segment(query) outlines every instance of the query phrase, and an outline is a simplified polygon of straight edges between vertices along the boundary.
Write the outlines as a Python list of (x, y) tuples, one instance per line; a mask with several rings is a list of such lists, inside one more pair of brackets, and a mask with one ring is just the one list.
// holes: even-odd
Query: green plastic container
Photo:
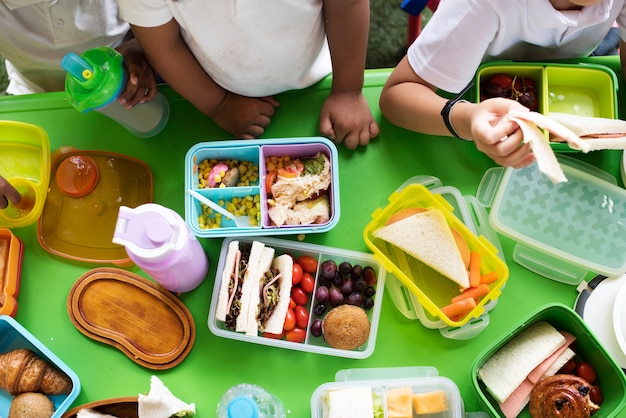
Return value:
[[(546, 305), (532, 313), (526, 318), (519, 322), (511, 332), (503, 336), (501, 340), (495, 342), (479, 355), (472, 365), (470, 376), (474, 391), (485, 411), (494, 417), (504, 417), (496, 401), (489, 393), (478, 377), (478, 372), (482, 365), (503, 346), (522, 331), (532, 324), (539, 321), (546, 321), (559, 330), (569, 332), (577, 338), (574, 343), (576, 356), (591, 364), (598, 376), (597, 383), (605, 396), (600, 409), (592, 416), (596, 418), (605, 418), (618, 416), (626, 404), (626, 376), (622, 370), (611, 357), (597, 338), (576, 312), (564, 305), (555, 303)], [(522, 418), (531, 417), (527, 406), (518, 417)]]
[[(475, 79), (475, 102), (482, 100), (480, 93), (484, 84), (491, 76), (501, 73), (512, 76), (529, 77), (535, 82), (539, 101), (538, 112), (546, 115), (551, 112), (566, 113), (581, 116), (612, 118), (616, 118), (618, 113), (617, 106), (617, 77), (614, 71), (607, 67), (599, 64), (582, 64), (538, 63), (503, 61), (496, 61), (484, 64), (478, 69)], [(558, 152), (577, 152), (564, 143), (551, 143), (552, 149)], [(550, 136), (546, 131), (546, 140)]]

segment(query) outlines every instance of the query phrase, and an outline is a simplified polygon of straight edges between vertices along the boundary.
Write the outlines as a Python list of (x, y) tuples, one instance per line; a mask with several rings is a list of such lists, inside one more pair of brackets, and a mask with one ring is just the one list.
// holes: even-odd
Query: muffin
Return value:
[(351, 350), (357, 348), (365, 343), (369, 337), (370, 329), (370, 323), (366, 313), (363, 309), (357, 306), (347, 304), (338, 306), (330, 310), (322, 322), (322, 332), (324, 340), (333, 348), (344, 349)]
[(10, 407), (8, 418), (50, 418), (54, 413), (54, 405), (50, 399), (45, 395), (41, 393), (29, 392), (28, 392), (17, 395), (12, 401)]

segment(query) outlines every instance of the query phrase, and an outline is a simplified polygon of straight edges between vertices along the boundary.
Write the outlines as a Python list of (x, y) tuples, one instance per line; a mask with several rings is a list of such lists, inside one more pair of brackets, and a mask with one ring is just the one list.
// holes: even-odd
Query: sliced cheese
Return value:
[(386, 392), (387, 410), (386, 418), (412, 418), (413, 415), (412, 410), (412, 399), (413, 391), (410, 386), (405, 386), (388, 389)]
[(329, 405), (328, 414), (328, 418), (361, 418), (374, 416), (372, 396), (372, 392), (370, 387), (355, 387), (351, 388), (333, 389), (328, 391), (328, 399)]
[(413, 404), (417, 415), (439, 413), (444, 412), (448, 410), (448, 405), (446, 392), (442, 390), (416, 394), (413, 395)]

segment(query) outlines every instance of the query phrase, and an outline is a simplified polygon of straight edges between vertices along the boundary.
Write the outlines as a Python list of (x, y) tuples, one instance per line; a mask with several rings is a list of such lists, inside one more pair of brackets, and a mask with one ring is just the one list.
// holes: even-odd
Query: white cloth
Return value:
[(129, 25), (120, 18), (115, 0), (0, 0), (0, 55), (6, 59), (7, 72), (10, 80), (7, 90), (10, 94), (23, 94), (47, 91), (60, 91), (64, 89), (65, 72), (60, 65), (61, 59), (69, 52), (81, 53), (86, 50), (100, 46), (118, 46), (129, 30)]
[(180, 24), (182, 37), (207, 74), (219, 85), (232, 92), (251, 97), (259, 97), (310, 86), (331, 72), (330, 54), (326, 42), (322, 12), (322, 0), (273, 0), (266, 2), (255, 0), (184, 1), (170, 0), (118, 0), (122, 17), (133, 25), (151, 27), (162, 25), (174, 18)]
[(458, 92), (469, 83), (482, 62), (498, 59), (506, 59), (522, 61), (540, 61), (544, 59), (573, 58), (588, 56), (600, 43), (616, 20), (619, 26), (621, 39), (626, 39), (626, 11), (625, 0), (602, 0), (581, 10), (560, 12), (554, 9), (549, 0), (442, 0), (432, 18), (408, 50), (408, 59), (413, 70), (424, 80), (445, 91)]

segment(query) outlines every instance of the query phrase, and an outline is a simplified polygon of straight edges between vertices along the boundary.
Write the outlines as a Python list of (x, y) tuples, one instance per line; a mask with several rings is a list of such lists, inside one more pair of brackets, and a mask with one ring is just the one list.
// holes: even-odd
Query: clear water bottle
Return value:
[(141, 268), (166, 289), (176, 293), (188, 292), (199, 286), (205, 278), (208, 268), (208, 258), (197, 238), (193, 235), (180, 215), (171, 209), (152, 203), (147, 203), (132, 209), (125, 206), (120, 206), (113, 238), (114, 243), (125, 246), (126, 251), (133, 262)]
[(221, 398), (217, 407), (217, 418), (285, 418), (286, 414), (285, 410), (280, 400), (260, 386), (245, 383), (231, 387)]
[(117, 99), (124, 89), (128, 80), (127, 73), (123, 64), (123, 56), (113, 48), (107, 47), (99, 47), (85, 51), (81, 56), (71, 52), (64, 56), (61, 63), (62, 68), (67, 71), (65, 86), (66, 96), (73, 107), (82, 112), (95, 110), (118, 122), (134, 135), (141, 138), (151, 137), (159, 133), (165, 126), (169, 118), (170, 110), (168, 101), (160, 92), (149, 102), (140, 104), (128, 109), (118, 103)]

